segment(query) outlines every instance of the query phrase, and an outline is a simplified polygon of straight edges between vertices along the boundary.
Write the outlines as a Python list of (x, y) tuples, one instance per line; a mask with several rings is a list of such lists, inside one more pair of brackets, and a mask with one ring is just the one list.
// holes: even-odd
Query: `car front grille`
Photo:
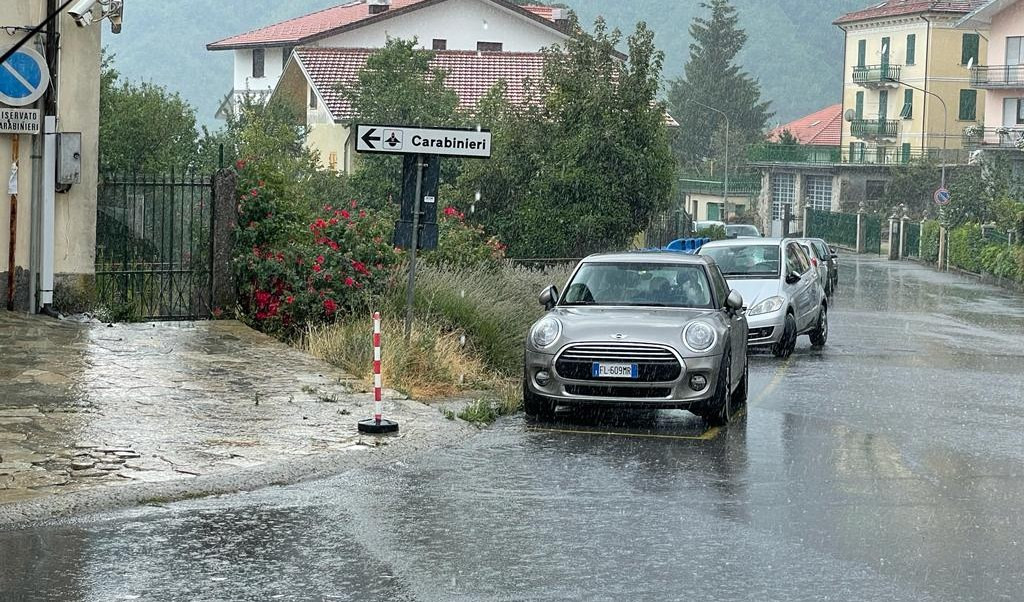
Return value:
[(748, 334), (748, 340), (757, 340), (771, 337), (774, 332), (774, 327), (764, 327), (762, 328), (755, 328), (749, 329)]
[[(565, 379), (606, 382), (670, 382), (678, 379), (682, 372), (682, 366), (674, 353), (666, 348), (653, 345), (610, 343), (578, 343), (570, 346), (561, 353), (555, 367), (558, 375)], [(593, 367), (595, 363), (637, 364), (637, 379), (597, 378), (593, 376)]]
[(565, 392), (570, 395), (605, 398), (661, 399), (659, 398), (668, 398), (671, 394), (671, 389), (666, 387), (624, 387), (593, 385), (566, 385)]

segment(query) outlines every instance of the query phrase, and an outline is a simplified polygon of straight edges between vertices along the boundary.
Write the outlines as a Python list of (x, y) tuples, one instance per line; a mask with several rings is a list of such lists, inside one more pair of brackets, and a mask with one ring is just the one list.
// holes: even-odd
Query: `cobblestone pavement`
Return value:
[[(184, 479), (370, 445), (360, 439), (355, 422), (371, 413), (372, 399), (351, 376), (234, 321), (114, 325), (73, 323), (0, 311), (0, 505), (58, 494), (134, 482), (159, 482)], [(409, 437), (441, 419), (436, 409), (402, 400), (394, 392), (386, 399), (385, 412), (402, 422), (400, 438)]]

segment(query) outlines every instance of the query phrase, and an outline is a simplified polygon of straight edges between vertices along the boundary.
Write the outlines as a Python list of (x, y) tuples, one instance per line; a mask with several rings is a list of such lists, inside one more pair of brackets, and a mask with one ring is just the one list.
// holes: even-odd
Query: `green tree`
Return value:
[[(458, 110), (459, 99), (456, 93), (445, 86), (445, 73), (430, 66), (435, 54), (431, 51), (418, 49), (416, 40), (390, 39), (383, 48), (370, 55), (364, 68), (359, 72), (357, 83), (351, 86), (341, 86), (341, 91), (352, 105), (356, 117), (352, 123), (360, 121), (388, 124), (456, 127), (462, 124), (462, 118)], [(357, 195), (372, 205), (378, 205), (389, 198), (397, 199), (400, 192), (402, 160), (394, 157), (362, 156), (352, 176), (352, 186)], [(453, 169), (459, 162), (445, 161), (443, 180), (453, 181), (455, 176)]]
[(875, 207), (868, 207), (871, 211), (884, 213), (891, 210), (895, 205), (904, 204), (912, 217), (919, 218), (926, 211), (934, 212), (933, 196), (935, 191), (941, 184), (941, 173), (938, 165), (927, 158), (920, 158), (912, 161), (905, 165), (893, 168), (890, 175), (881, 204)]
[(137, 83), (122, 81), (113, 64), (114, 56), (104, 55), (102, 62), (101, 76), (99, 145), (100, 163), (103, 169), (121, 171), (163, 172), (172, 169), (188, 169), (196, 166), (198, 137), (195, 110), (176, 93), (170, 93), (164, 87), (144, 82)]
[(679, 161), (690, 168), (709, 158), (721, 163), (725, 153), (725, 119), (718, 113), (701, 106), (697, 102), (719, 109), (728, 116), (730, 128), (729, 139), (732, 168), (739, 165), (745, 147), (761, 140), (766, 123), (772, 115), (768, 102), (762, 102), (760, 84), (736, 64), (736, 58), (748, 39), (745, 31), (739, 28), (737, 10), (726, 0), (711, 0), (700, 3), (711, 15), (696, 17), (690, 27), (691, 41), (689, 59), (684, 67), (684, 75), (671, 83), (668, 97), (670, 113), (680, 122), (679, 133), (673, 138), (673, 148)]
[(599, 18), (591, 35), (574, 26), (580, 33), (562, 46), (546, 50), (542, 80), (533, 84), (533, 101), (515, 108), (502, 101), (502, 88), (495, 89), (481, 104), (478, 120), (492, 128), (495, 141), (492, 161), (465, 161), (458, 193), (466, 200), (479, 196), (474, 217), (508, 244), (511, 256), (579, 256), (597, 250), (623, 248), (649, 221), (653, 214), (667, 206), (672, 186), (673, 162), (667, 136), (664, 105), (656, 100), (662, 63), (661, 53), (654, 47), (652, 31), (642, 22), (628, 39), (629, 59), (620, 60), (615, 48), (622, 38), (617, 30), (609, 31)]

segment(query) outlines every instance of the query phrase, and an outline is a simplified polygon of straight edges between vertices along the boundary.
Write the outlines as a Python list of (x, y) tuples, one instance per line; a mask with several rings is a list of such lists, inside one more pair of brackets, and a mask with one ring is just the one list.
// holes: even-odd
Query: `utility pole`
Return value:
[(724, 112), (718, 109), (695, 100), (691, 99), (690, 102), (709, 110), (718, 113), (724, 118), (726, 126), (725, 141), (724, 174), (723, 199), (723, 208), (724, 218), (728, 218), (729, 178), (730, 132), (730, 121), (728, 115)]

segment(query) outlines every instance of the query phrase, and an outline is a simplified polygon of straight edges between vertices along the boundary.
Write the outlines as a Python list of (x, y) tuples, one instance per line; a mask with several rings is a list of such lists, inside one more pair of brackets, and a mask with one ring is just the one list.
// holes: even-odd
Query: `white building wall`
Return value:
[(234, 50), (234, 91), (246, 91), (269, 92), (275, 87), (283, 72), (283, 62), (282, 55), (285, 49), (281, 48), (265, 48), (264, 78), (252, 78), (253, 56), (253, 49)]

